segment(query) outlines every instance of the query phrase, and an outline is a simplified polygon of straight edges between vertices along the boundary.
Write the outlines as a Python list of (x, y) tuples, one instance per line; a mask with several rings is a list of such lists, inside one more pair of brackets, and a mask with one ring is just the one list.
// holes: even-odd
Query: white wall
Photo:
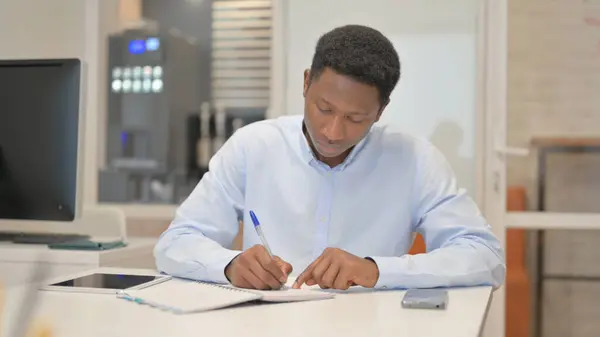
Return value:
[(342, 7), (338, 1), (290, 0), (288, 4), (286, 25), (287, 73), (286, 110), (288, 114), (303, 114), (302, 73), (310, 64), (316, 43), (320, 35), (337, 26), (351, 23), (368, 25), (381, 31), (392, 40), (400, 56), (402, 67), (401, 79), (380, 122), (399, 130), (429, 139), (442, 150), (455, 170), (460, 184), (472, 193), (476, 193), (475, 131), (476, 30), (477, 0), (446, 1), (442, 0), (345, 0)]
[(0, 4), (0, 59), (22, 58), (83, 57), (85, 49), (84, 40), (84, 21), (85, 1), (79, 0), (2, 0)]

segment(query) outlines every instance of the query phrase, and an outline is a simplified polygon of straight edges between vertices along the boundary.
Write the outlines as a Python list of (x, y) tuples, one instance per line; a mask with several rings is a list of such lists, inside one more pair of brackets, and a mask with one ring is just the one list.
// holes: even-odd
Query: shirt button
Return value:
[(319, 221), (324, 222), (325, 222), (325, 217), (323, 216), (322, 215), (319, 219)]

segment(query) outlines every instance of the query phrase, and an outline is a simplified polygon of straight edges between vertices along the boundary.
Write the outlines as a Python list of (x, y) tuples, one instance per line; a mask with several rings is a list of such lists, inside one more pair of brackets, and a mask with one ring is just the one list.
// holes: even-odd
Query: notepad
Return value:
[(222, 285), (175, 278), (168, 281), (146, 288), (138, 290), (124, 290), (116, 294), (119, 298), (178, 314), (202, 312), (223, 308), (254, 301), (275, 302), (291, 302), (316, 300), (333, 298), (334, 294), (305, 289), (296, 289), (286, 288), (282, 290), (262, 291), (237, 288), (229, 285)]
[[(326, 299), (334, 297), (334, 294), (322, 292), (321, 291), (305, 289), (296, 289), (286, 286), (280, 290), (261, 291), (259, 290), (248, 290), (244, 289), (243, 291), (250, 292), (262, 296), (258, 299), (265, 302), (293, 302)], [(229, 285), (224, 285), (226, 288), (239, 290), (240, 289)]]

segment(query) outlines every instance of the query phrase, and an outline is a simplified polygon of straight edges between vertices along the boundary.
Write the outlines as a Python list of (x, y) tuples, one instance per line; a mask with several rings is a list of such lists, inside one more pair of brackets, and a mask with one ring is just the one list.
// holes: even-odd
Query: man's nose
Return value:
[(345, 131), (344, 132), (343, 118), (339, 116), (335, 116), (331, 118), (325, 126), (323, 133), (327, 140), (332, 143), (337, 142), (343, 139)]

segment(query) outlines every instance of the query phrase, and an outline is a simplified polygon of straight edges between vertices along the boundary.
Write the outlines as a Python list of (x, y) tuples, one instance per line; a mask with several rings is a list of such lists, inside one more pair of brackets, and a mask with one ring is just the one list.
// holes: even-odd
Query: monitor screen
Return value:
[(75, 218), (77, 203), (78, 146), (80, 115), (80, 61), (73, 59), (65, 60), (28, 60), (0, 61), (0, 219), (18, 219), (44, 221), (71, 221)]

